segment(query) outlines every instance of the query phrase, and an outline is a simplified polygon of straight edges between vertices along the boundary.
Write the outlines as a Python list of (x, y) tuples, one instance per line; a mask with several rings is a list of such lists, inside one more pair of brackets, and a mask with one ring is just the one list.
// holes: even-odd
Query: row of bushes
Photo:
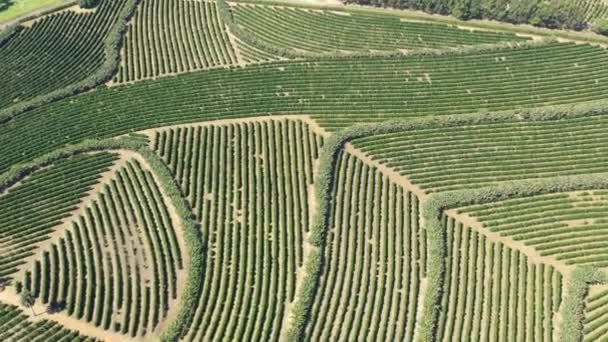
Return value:
[[(0, 111), (0, 124), (5, 123), (15, 116), (32, 109), (57, 100), (86, 91), (109, 81), (118, 69), (120, 57), (120, 50), (122, 46), (123, 36), (127, 29), (127, 23), (134, 13), (140, 0), (125, 0), (125, 3), (118, 16), (116, 22), (105, 38), (104, 43), (104, 51), (105, 61), (96, 72), (83, 78), (81, 81), (51, 92), (50, 93), (37, 96), (29, 100), (18, 103)], [(2, 42), (8, 40), (4, 36), (10, 37), (12, 31), (20, 28), (10, 28), (7, 34), (0, 34), (0, 47), (2, 46)]]
[[(332, 195), (334, 179), (334, 167), (344, 145), (351, 140), (371, 135), (386, 134), (433, 127), (453, 127), (467, 125), (520, 121), (544, 121), (604, 114), (607, 110), (599, 102), (590, 104), (514, 110), (508, 112), (420, 118), (408, 120), (399, 120), (367, 125), (356, 125), (335, 133), (326, 140), (320, 156), (318, 174), (314, 183), (317, 206), (311, 226), (309, 242), (316, 248), (307, 261), (302, 286), (296, 298), (291, 324), (288, 328), (287, 339), (291, 341), (299, 340), (303, 337), (323, 267), (323, 258), (332, 202)], [(495, 186), (472, 190), (453, 191), (433, 194), (422, 202), (422, 217), (421, 224), (428, 238), (427, 285), (418, 334), (419, 340), (432, 340), (435, 334), (437, 321), (439, 315), (441, 294), (445, 269), (446, 242), (442, 219), (442, 214), (445, 209), (466, 205), (491, 202), (503, 199), (547, 193), (591, 189), (600, 187), (608, 188), (608, 174), (560, 177), (537, 180), (508, 182)], [(578, 304), (564, 304), (561, 317), (578, 320), (572, 328), (565, 328), (563, 333), (567, 338), (582, 333), (582, 302)], [(565, 302), (578, 303), (582, 284), (576, 287), (570, 286)], [(586, 284), (595, 281), (586, 275), (591, 274), (596, 277), (594, 272), (580, 271), (582, 283)]]

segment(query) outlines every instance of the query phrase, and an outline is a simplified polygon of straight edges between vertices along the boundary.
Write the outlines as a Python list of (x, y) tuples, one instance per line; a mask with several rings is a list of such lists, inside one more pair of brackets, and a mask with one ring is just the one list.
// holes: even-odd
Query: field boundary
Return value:
[[(461, 54), (479, 51), (490, 50), (505, 48), (511, 48), (515, 46), (537, 46), (537, 44), (546, 44), (558, 40), (552, 35), (546, 35), (546, 37), (539, 39), (532, 39), (528, 41), (511, 41), (507, 40), (503, 42), (441, 49), (425, 48), (410, 49), (406, 51), (402, 49), (394, 49), (382, 51), (348, 51), (336, 50), (329, 52), (319, 52), (299, 51), (278, 47), (258, 39), (255, 34), (248, 32), (242, 28), (235, 20), (231, 10), (232, 6), (237, 6), (241, 3), (263, 6), (271, 6), (276, 5), (285, 6), (285, 3), (264, 3), (244, 1), (229, 2), (226, 0), (218, 0), (217, 4), (220, 17), (225, 24), (228, 30), (232, 35), (245, 43), (258, 49), (278, 56), (279, 58), (284, 57), (293, 59), (310, 58), (325, 58), (368, 57), (385, 57), (406, 56), (456, 54)], [(344, 12), (344, 8), (309, 7), (301, 5), (302, 6), (292, 6), (298, 8), (334, 10)], [(467, 23), (458, 21), (457, 25), (464, 27)], [(435, 23), (428, 21), (424, 21), (428, 23)], [(608, 44), (608, 39), (606, 39), (606, 44)], [(503, 31), (505, 32), (514, 33), (509, 31)]]

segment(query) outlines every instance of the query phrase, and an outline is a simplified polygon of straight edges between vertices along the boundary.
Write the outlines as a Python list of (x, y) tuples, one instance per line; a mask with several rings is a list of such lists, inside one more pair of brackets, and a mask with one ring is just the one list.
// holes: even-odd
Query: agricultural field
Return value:
[[(31, 17), (0, 29), (0, 195), (0, 341), (576, 341), (608, 341), (608, 148), (608, 39), (594, 34), (462, 20), (445, 16), (376, 9), (336, 2), (292, 2), (204, 0), (83, 0), (64, 8)], [(583, 2), (587, 20), (606, 17), (605, 4), (600, 0)]]

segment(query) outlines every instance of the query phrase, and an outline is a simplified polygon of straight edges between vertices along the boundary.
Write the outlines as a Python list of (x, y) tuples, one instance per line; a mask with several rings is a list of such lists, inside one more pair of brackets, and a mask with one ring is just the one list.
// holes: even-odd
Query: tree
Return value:
[(28, 307), (32, 310), (32, 314), (35, 315), (35, 314), (32, 307), (35, 303), (35, 299), (28, 289), (24, 289), (21, 294), (21, 303), (23, 306)]

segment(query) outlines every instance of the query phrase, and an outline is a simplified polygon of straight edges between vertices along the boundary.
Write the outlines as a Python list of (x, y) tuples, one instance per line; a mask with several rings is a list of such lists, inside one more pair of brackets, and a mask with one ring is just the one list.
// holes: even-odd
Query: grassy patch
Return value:
[(34, 12), (65, 4), (72, 2), (71, 0), (0, 0), (0, 24), (5, 24), (20, 17), (26, 16)]

